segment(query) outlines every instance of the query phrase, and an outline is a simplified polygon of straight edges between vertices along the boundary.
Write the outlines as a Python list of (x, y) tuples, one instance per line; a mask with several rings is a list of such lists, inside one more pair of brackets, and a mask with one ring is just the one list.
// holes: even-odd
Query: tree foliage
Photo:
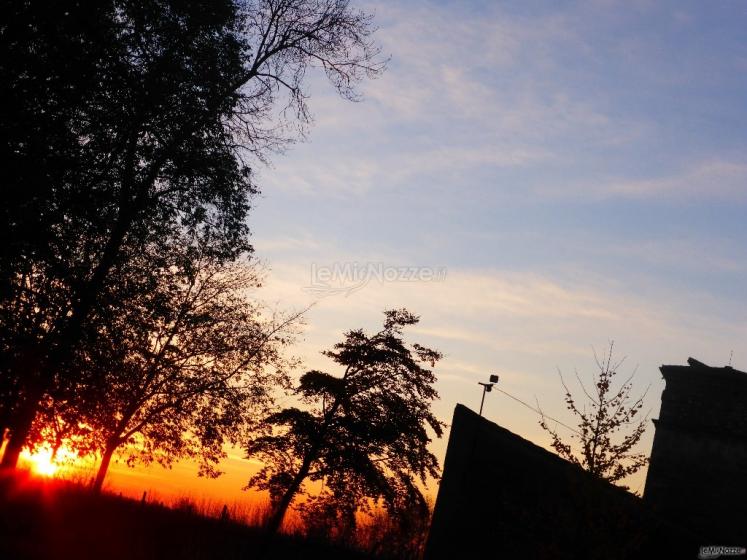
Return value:
[(289, 363), (283, 349), (291, 342), (300, 313), (285, 316), (269, 312), (250, 295), (260, 285), (261, 277), (255, 265), (216, 263), (209, 259), (192, 261), (193, 268), (188, 272), (176, 267), (153, 272), (160, 279), (154, 290), (131, 302), (128, 314), (117, 318), (116, 336), (101, 339), (99, 353), (95, 344), (85, 345), (93, 353), (84, 386), (75, 388), (75, 397), (57, 401), (53, 415), (37, 416), (37, 423), (51, 430), (85, 428), (86, 438), (67, 438), (67, 444), (81, 455), (95, 451), (103, 456), (93, 488), (100, 489), (114, 453), (126, 459), (128, 464), (157, 462), (167, 467), (176, 459), (187, 457), (197, 461), (202, 475), (218, 476), (217, 463), (225, 456), (224, 445), (242, 442), (242, 435), (266, 413), (278, 389), (289, 385), (287, 374)]
[[(435, 378), (432, 368), (441, 357), (440, 353), (417, 344), (407, 345), (403, 339), (403, 329), (418, 322), (419, 318), (405, 310), (389, 310), (386, 314), (383, 330), (369, 336), (361, 329), (347, 332), (344, 340), (323, 353), (343, 369), (339, 376), (316, 370), (309, 371), (302, 376), (296, 391), (304, 408), (290, 407), (272, 414), (265, 419), (264, 432), (251, 437), (246, 446), (248, 456), (261, 459), (265, 466), (249, 481), (249, 486), (269, 491), (275, 510), (269, 528), (272, 533), (279, 528), (286, 510), (297, 495), (304, 495), (304, 502), (297, 507), (305, 517), (317, 524), (326, 520), (337, 526), (355, 526), (355, 513), (380, 502), (394, 518), (406, 518), (417, 508), (421, 516), (427, 514), (427, 505), (418, 484), (438, 475), (438, 461), (428, 449), (431, 432), (441, 438), (444, 426), (431, 411), (431, 404), (438, 396), (433, 386)], [(313, 491), (310, 487), (314, 483), (323, 485), (321, 491)]]
[(248, 299), (246, 291), (258, 286), (257, 270), (239, 265), (224, 266), (204, 265), (171, 296), (176, 300), (145, 330), (129, 330), (124, 367), (108, 371), (107, 395), (105, 399), (97, 399), (94, 420), (104, 455), (122, 446), (129, 463), (157, 461), (166, 466), (177, 458), (189, 457), (197, 461), (202, 475), (217, 476), (216, 463), (225, 456), (224, 444), (239, 444), (243, 433), (268, 410), (277, 389), (288, 386), (287, 370), (288, 366), (283, 350), (292, 340), (293, 329), (300, 315), (268, 315), (261, 305)]
[(633, 452), (647, 428), (648, 417), (641, 417), (640, 413), (644, 404), (645, 392), (637, 398), (631, 397), (633, 373), (615, 389), (613, 385), (623, 360), (613, 362), (613, 342), (607, 354), (600, 359), (595, 352), (595, 359), (598, 371), (593, 380), (593, 386), (590, 392), (576, 372), (576, 378), (586, 400), (580, 404), (566, 384), (561, 374), (561, 382), (565, 391), (566, 408), (578, 419), (577, 430), (570, 441), (562, 437), (543, 414), (539, 425), (552, 436), (551, 446), (561, 457), (581, 467), (599, 478), (616, 483), (633, 474), (648, 463), (648, 457), (644, 454)]
[[(354, 97), (355, 83), (382, 70), (378, 52), (371, 42), (371, 19), (344, 0), (192, 0), (187, 2), (106, 0), (97, 3), (69, 2), (52, 6), (33, 2), (4, 2), (0, 36), (0, 158), (7, 162), (0, 225), (4, 243), (0, 251), (0, 320), (2, 421), (12, 434), (2, 464), (13, 467), (41, 404), (59, 389), (83, 383), (86, 343), (115, 323), (154, 282), (141, 255), (161, 255), (166, 267), (174, 265), (172, 249), (189, 237), (210, 241), (201, 248), (218, 261), (229, 262), (251, 253), (247, 217), (256, 188), (250, 166), (296, 138), (292, 132), (310, 121), (303, 84), (308, 68), (321, 67), (343, 97)], [(176, 251), (190, 260), (195, 255)]]

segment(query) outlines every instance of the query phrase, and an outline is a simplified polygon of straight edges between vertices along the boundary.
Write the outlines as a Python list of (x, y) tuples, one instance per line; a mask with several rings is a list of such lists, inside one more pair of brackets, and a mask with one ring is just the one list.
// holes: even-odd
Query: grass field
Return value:
[[(82, 485), (66, 481), (19, 475), (0, 481), (0, 558), (12, 560), (39, 559), (72, 560), (101, 559), (113, 560), (166, 559), (247, 559), (260, 558), (264, 536), (258, 525), (263, 512), (229, 512), (228, 516), (205, 506), (199, 507), (186, 500), (168, 505), (123, 497), (111, 494), (95, 495)], [(292, 534), (280, 535), (268, 544), (265, 559), (361, 559), (398, 557), (396, 550), (391, 550), (391, 540), (374, 525), (370, 525), (351, 543), (332, 542), (305, 534), (300, 528)], [(255, 525), (247, 525), (253, 516)], [(380, 539), (390, 542), (377, 542), (377, 533)]]

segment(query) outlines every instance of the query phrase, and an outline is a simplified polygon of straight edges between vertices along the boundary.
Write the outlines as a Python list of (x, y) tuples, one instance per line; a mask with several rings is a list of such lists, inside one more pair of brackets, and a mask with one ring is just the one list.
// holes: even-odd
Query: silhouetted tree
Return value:
[(614, 343), (610, 343), (608, 354), (601, 359), (595, 354), (595, 360), (599, 371), (593, 380), (593, 388), (589, 392), (577, 372), (576, 378), (585, 396), (584, 404), (579, 404), (560, 375), (565, 394), (566, 407), (577, 417), (578, 432), (570, 437), (578, 443), (569, 442), (550, 426), (546, 417), (542, 416), (540, 426), (549, 433), (552, 439), (551, 446), (563, 458), (578, 465), (599, 478), (616, 483), (633, 474), (648, 463), (648, 456), (633, 451), (647, 428), (648, 417), (639, 418), (646, 392), (637, 398), (631, 398), (633, 372), (616, 390), (613, 386), (618, 370), (625, 358), (616, 363), (612, 362)]
[(64, 296), (50, 285), (50, 280), (32, 266), (26, 271), (17, 275), (12, 297), (0, 298), (0, 425), (4, 428), (9, 428), (12, 422), (17, 402), (22, 390), (22, 385), (18, 366), (27, 352), (41, 342), (48, 331), (50, 323), (59, 312), (59, 308), (66, 304)]
[[(299, 509), (307, 519), (329, 519), (340, 525), (355, 526), (355, 512), (380, 501), (393, 517), (411, 516), (414, 508), (427, 515), (428, 508), (417, 482), (438, 476), (438, 461), (428, 449), (430, 441), (429, 428), (440, 438), (444, 425), (431, 412), (431, 404), (438, 396), (433, 386), (435, 379), (432, 369), (442, 354), (417, 344), (408, 347), (402, 337), (403, 328), (417, 323), (419, 318), (405, 310), (389, 310), (386, 315), (383, 329), (371, 336), (359, 329), (346, 333), (344, 341), (323, 353), (344, 369), (340, 377), (313, 369), (302, 376), (296, 392), (306, 406), (302, 409), (291, 407), (270, 415), (264, 423), (265, 433), (252, 436), (246, 446), (248, 456), (261, 459), (265, 465), (249, 482), (248, 486), (270, 491), (274, 509), (267, 528), (270, 534), (277, 531), (289, 506), (299, 493), (307, 497)], [(323, 483), (323, 489), (319, 493), (305, 492), (305, 481)]]
[(41, 403), (30, 432), (28, 440), (28, 447), (31, 452), (46, 448), (51, 451), (50, 461), (57, 461), (59, 451), (64, 448), (74, 452), (76, 457), (84, 457), (92, 455), (98, 450), (93, 434), (92, 427), (84, 422), (81, 413), (81, 399), (69, 400), (60, 395), (56, 397), (49, 396)]
[(121, 450), (129, 464), (156, 461), (166, 467), (178, 458), (189, 457), (199, 462), (201, 475), (218, 476), (217, 462), (225, 456), (224, 445), (241, 443), (247, 429), (267, 412), (277, 389), (288, 386), (287, 361), (282, 349), (290, 343), (299, 315), (265, 317), (261, 305), (248, 299), (248, 291), (258, 287), (260, 278), (255, 267), (217, 264), (196, 262), (196, 268), (185, 275), (183, 270), (160, 270), (163, 288), (136, 300), (142, 309), (130, 316), (122, 317), (116, 360), (105, 364), (105, 369), (95, 368), (97, 379), (88, 384), (102, 392), (84, 404), (83, 422), (93, 429), (92, 435), (102, 458), (94, 483), (94, 490), (100, 490), (113, 455)]
[[(8, 163), (0, 228), (4, 242), (0, 256), (0, 293), (3, 329), (14, 321), (12, 302), (20, 298), (55, 301), (31, 336), (13, 341), (13, 327), (7, 329), (1, 362), (2, 419), (11, 434), (2, 461), (3, 466), (14, 467), (42, 401), (59, 384), (79, 385), (79, 356), (86, 339), (126, 308), (148, 281), (132, 263), (147, 245), (176, 243), (186, 232), (208, 234), (214, 258), (228, 262), (250, 252), (246, 218), (255, 189), (249, 166), (252, 158), (261, 160), (293, 139), (294, 123), (303, 127), (309, 120), (303, 81), (308, 67), (320, 66), (343, 97), (354, 98), (356, 81), (382, 71), (378, 52), (371, 42), (371, 18), (351, 8), (346, 0), (193, 0), (188, 2), (108, 0), (92, 4), (72, 2), (54, 6), (31, 2), (5, 2), (0, 30), (0, 157)], [(43, 293), (25, 294), (30, 276)], [(137, 278), (128, 291), (121, 288), (120, 280)]]

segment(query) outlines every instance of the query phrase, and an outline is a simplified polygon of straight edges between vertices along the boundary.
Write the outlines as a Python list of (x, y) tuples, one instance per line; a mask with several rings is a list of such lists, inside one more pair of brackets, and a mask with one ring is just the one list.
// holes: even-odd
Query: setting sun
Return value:
[(24, 458), (30, 465), (32, 472), (39, 475), (50, 477), (55, 475), (60, 468), (52, 458), (52, 451), (48, 449), (41, 449), (36, 451), (32, 454), (27, 452), (24, 453)]

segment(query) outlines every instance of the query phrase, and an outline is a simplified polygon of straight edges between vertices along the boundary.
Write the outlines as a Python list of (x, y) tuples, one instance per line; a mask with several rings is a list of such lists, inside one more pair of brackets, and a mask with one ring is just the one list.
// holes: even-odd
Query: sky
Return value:
[[(603, 355), (612, 340), (622, 375), (635, 372), (635, 393), (647, 392), (646, 409), (655, 419), (663, 386), (659, 365), (684, 364), (690, 355), (711, 365), (747, 368), (747, 103), (747, 5), (741, 2), (599, 0), (598, 1), (434, 2), (403, 1), (355, 3), (376, 15), (377, 41), (391, 61), (381, 78), (361, 84), (361, 102), (342, 101), (321, 76), (310, 76), (309, 103), (315, 119), (307, 138), (257, 171), (262, 189), (250, 219), (256, 255), (270, 270), (262, 298), (281, 309), (299, 309), (314, 303), (295, 351), (306, 367), (337, 371), (319, 352), (334, 345), (347, 329), (380, 327), (385, 308), (406, 307), (422, 317), (408, 338), (440, 350), (446, 355), (437, 368), (440, 397), (434, 410), (447, 423), (457, 402), (477, 410), (482, 392), (477, 382), (498, 373), (501, 389), (567, 423), (575, 423), (563, 405), (559, 371), (573, 386), (575, 371), (586, 381), (595, 373), (594, 351)], [(550, 444), (533, 411), (495, 391), (486, 397), (484, 416), (540, 445)], [(194, 483), (197, 491), (222, 496), (238, 490), (255, 467), (236, 452), (226, 464), (226, 479)], [(160, 471), (147, 470), (155, 480), (137, 482), (145, 488), (167, 484)], [(654, 429), (651, 425), (640, 451), (649, 453)], [(630, 481), (633, 490), (643, 490), (643, 473)], [(447, 438), (432, 445), (442, 461)], [(344, 276), (346, 263), (359, 277)]]

